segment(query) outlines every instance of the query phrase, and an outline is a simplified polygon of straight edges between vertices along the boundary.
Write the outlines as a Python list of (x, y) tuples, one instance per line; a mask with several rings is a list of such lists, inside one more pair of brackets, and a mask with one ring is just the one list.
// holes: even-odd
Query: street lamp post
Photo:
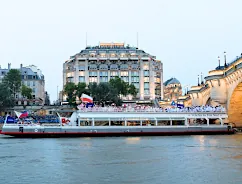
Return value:
[(198, 86), (200, 86), (199, 79), (199, 74), (198, 77)]
[(226, 52), (224, 50), (224, 60), (225, 64), (224, 62), (224, 67), (227, 67), (226, 58)]
[(218, 56), (219, 69), (220, 69), (220, 57)]
[(203, 73), (201, 71), (201, 84), (203, 84)]
[(58, 94), (58, 85), (57, 87), (57, 106), (58, 104), (59, 99)]

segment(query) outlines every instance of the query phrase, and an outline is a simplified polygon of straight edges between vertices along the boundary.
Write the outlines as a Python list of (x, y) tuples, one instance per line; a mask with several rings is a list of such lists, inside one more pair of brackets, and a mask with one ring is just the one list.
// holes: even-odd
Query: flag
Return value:
[(15, 111), (14, 111), (16, 114), (18, 118), (23, 118), (28, 116), (28, 112), (26, 111), (21, 112), (23, 113)]
[(16, 122), (14, 117), (11, 117), (11, 116), (7, 114), (5, 120), (4, 119), (4, 124), (9, 123), (15, 123)]
[(173, 101), (172, 100), (171, 106), (175, 106), (177, 104)]
[(15, 123), (15, 119), (12, 117), (11, 116), (7, 116), (6, 123)]
[(95, 106), (94, 105), (93, 103), (87, 103), (86, 106), (86, 108), (91, 107)]
[(81, 101), (84, 103), (93, 103), (93, 98), (85, 94), (82, 94), (81, 97)]
[(67, 123), (71, 121), (69, 119), (65, 117), (61, 117), (61, 122), (62, 124), (66, 124)]
[(177, 108), (184, 108), (184, 105), (182, 104), (177, 104)]
[(65, 124), (68, 124), (70, 121), (70, 119), (66, 117), (61, 117), (59, 113), (57, 111), (57, 116), (59, 117), (59, 121), (61, 122), (59, 122), (61, 126)]

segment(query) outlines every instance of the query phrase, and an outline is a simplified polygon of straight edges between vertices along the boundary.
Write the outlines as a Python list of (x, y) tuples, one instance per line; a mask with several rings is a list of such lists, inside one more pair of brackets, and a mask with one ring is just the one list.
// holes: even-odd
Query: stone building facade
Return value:
[(168, 79), (168, 80), (164, 82), (164, 101), (165, 101), (169, 102), (170, 100), (172, 103), (172, 101), (176, 102), (180, 95), (181, 97), (182, 93), (182, 90), (181, 83), (175, 78), (172, 78)]
[[(20, 66), (20, 68), (16, 68), (21, 72), (22, 85), (23, 84), (32, 89), (32, 95), (33, 99), (32, 100), (28, 100), (22, 97), (21, 93), (17, 93), (15, 96), (16, 105), (43, 105), (45, 100), (45, 79), (43, 73), (42, 75), (42, 71), (35, 66), (33, 65), (23, 67), (22, 63)], [(7, 73), (8, 73), (11, 68), (11, 64), (9, 62), (8, 67), (9, 68), (4, 69), (0, 68), (0, 82), (2, 82), (2, 80)]]
[(92, 47), (87, 47), (79, 53), (76, 54), (63, 63), (63, 86), (68, 82), (72, 82), (76, 83), (83, 82), (87, 84), (94, 82), (98, 83), (103, 82), (108, 82), (112, 78), (116, 76), (120, 77), (121, 79), (130, 84), (132, 83), (138, 89), (138, 93), (136, 98), (142, 100), (153, 100), (157, 98), (163, 98), (163, 63), (154, 56), (149, 54), (142, 50), (135, 47), (125, 46), (124, 43), (101, 43), (100, 45)]

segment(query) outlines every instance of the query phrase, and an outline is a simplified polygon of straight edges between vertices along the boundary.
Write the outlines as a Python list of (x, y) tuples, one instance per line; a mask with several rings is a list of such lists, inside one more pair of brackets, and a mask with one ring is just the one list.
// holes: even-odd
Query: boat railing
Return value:
[(207, 110), (194, 111), (178, 110), (171, 110), (165, 111), (161, 109), (157, 108), (147, 109), (111, 109), (107, 108), (95, 109), (91, 109), (87, 108), (85, 109), (81, 109), (77, 112), (108, 112), (121, 112), (119, 113), (129, 112), (133, 113), (138, 112), (151, 112), (168, 113), (226, 113), (224, 114), (228, 113), (224, 110), (213, 110), (215, 111)]
[(47, 127), (52, 126), (60, 126), (60, 123), (45, 123), (39, 124), (31, 123), (33, 124), (23, 123), (24, 124), (20, 123), (22, 124), (18, 123), (5, 123), (4, 126), (24, 126), (28, 127), (35, 126), (35, 127), (38, 126), (40, 127), (45, 126), (49, 126)]

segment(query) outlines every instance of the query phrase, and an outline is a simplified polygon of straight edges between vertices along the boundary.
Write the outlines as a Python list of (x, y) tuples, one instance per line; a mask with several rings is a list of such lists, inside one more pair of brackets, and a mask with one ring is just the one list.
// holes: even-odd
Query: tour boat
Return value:
[(98, 112), (77, 110), (73, 112), (69, 118), (61, 117), (57, 112), (61, 123), (56, 125), (34, 124), (9, 124), (5, 122), (2, 128), (1, 134), (17, 137), (80, 137), (87, 136), (85, 137), (100, 136), (144, 136), (177, 135), (211, 134), (233, 134), (234, 131), (230, 125), (223, 123), (226, 118), (228, 118), (226, 112), (171, 112), (143, 111), (109, 112), (111, 111)]

